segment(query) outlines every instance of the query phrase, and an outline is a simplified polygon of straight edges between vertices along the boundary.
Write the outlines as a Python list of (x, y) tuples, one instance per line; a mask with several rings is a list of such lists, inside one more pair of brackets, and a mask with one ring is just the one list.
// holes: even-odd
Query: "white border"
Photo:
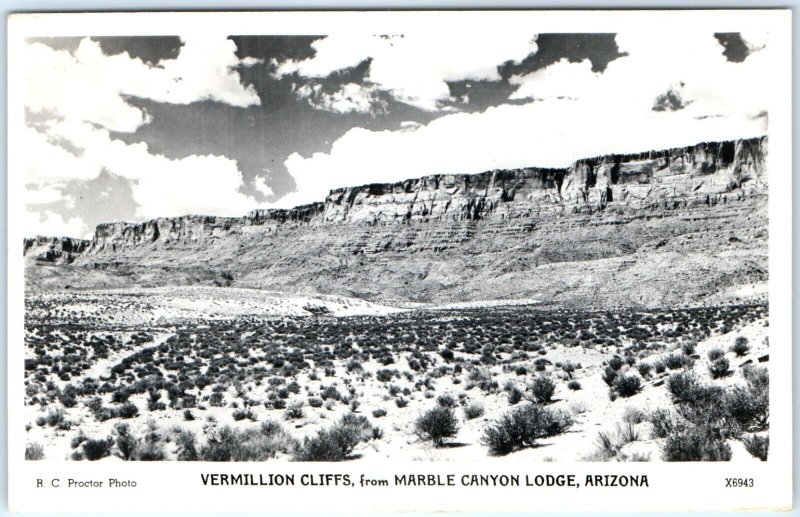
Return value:
[[(8, 236), (8, 342), (9, 507), (14, 511), (157, 511), (161, 512), (236, 511), (492, 511), (588, 510), (593, 511), (790, 509), (792, 497), (791, 364), (791, 241), (791, 12), (787, 10), (711, 11), (550, 11), (310, 12), (39, 14), (10, 16), (8, 28)], [(765, 28), (770, 31), (775, 73), (770, 82), (769, 137), (769, 226), (771, 397), (770, 459), (761, 464), (551, 463), (523, 465), (490, 461), (458, 464), (394, 462), (389, 470), (383, 463), (308, 464), (102, 463), (48, 461), (24, 462), (23, 411), (23, 227), (16, 223), (24, 211), (16, 129), (23, 123), (22, 85), (13, 72), (22, 68), (20, 45), (29, 36), (138, 35), (168, 35), (196, 31), (203, 34), (327, 34), (357, 31), (380, 33), (443, 31), (453, 27), (480, 35), (489, 27), (523, 26), (533, 32), (615, 32), (665, 24), (676, 26), (676, 33), (699, 29), (715, 32), (732, 32)], [(199, 472), (305, 473), (326, 472), (377, 475), (391, 473), (576, 473), (648, 473), (651, 485), (649, 489), (562, 489), (383, 488), (338, 488), (202, 487)], [(106, 478), (111, 477), (137, 479), (138, 489), (36, 490), (34, 478)], [(755, 489), (724, 489), (724, 477), (755, 477)]]

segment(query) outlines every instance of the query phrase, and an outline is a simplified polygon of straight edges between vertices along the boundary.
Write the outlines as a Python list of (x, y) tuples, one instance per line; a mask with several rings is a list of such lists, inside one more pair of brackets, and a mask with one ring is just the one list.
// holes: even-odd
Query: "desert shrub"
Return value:
[(454, 358), (454, 354), (452, 350), (446, 348), (440, 351), (440, 355), (445, 361), (449, 362), (453, 360)]
[(469, 420), (473, 419), (478, 418), (484, 414), (484, 408), (482, 404), (476, 402), (472, 402), (463, 408), (464, 416)]
[(604, 382), (610, 387), (612, 386), (618, 375), (617, 371), (610, 367), (611, 366), (606, 366), (603, 371), (601, 376)]
[(653, 366), (649, 363), (644, 362), (640, 362), (637, 366), (637, 369), (640, 375), (644, 378), (646, 378), (650, 376)]
[(683, 461), (729, 461), (731, 457), (731, 449), (722, 439), (713, 437), (698, 427), (691, 426), (682, 430), (668, 434), (661, 448), (663, 460), (668, 462)]
[(565, 361), (561, 366), (562, 371), (563, 371), (568, 375), (568, 379), (572, 377), (572, 373), (577, 369), (577, 365), (576, 364), (571, 362), (572, 361)]
[(673, 433), (678, 431), (680, 426), (676, 418), (678, 418), (672, 412), (666, 409), (656, 409), (647, 416), (652, 426), (652, 433), (654, 438), (664, 438)]
[(352, 359), (347, 363), (346, 370), (346, 371), (350, 373), (363, 371), (363, 367), (361, 363), (357, 360), (356, 359)]
[(127, 419), (132, 418), (138, 415), (139, 411), (137, 406), (131, 402), (125, 402), (120, 406), (116, 412), (117, 416)]
[(191, 421), (195, 420), (195, 416), (190, 409), (186, 409), (183, 413), (183, 417), (185, 421)]
[(319, 398), (315, 397), (310, 397), (308, 400), (308, 404), (313, 408), (317, 408), (322, 407), (323, 403), (323, 400)]
[(567, 383), (567, 387), (571, 390), (575, 391), (580, 390), (582, 386), (581, 385), (579, 381), (575, 380), (571, 380)]
[(667, 355), (664, 359), (665, 365), (670, 369), (678, 369), (682, 368), (691, 364), (691, 360), (685, 355), (677, 353)]
[(641, 410), (635, 407), (628, 406), (625, 410), (623, 414), (623, 421), (628, 423), (637, 424), (641, 423), (647, 420), (647, 415)]
[(388, 382), (392, 380), (395, 376), (396, 370), (385, 369), (381, 369), (376, 372), (376, 379), (382, 382)]
[(619, 439), (619, 443), (622, 445), (636, 441), (640, 440), (640, 434), (636, 427), (635, 423), (629, 421), (622, 424), (617, 424), (617, 435)]
[(305, 438), (302, 444), (298, 444), (295, 449), (293, 459), (297, 461), (344, 461), (350, 456), (355, 448), (360, 442), (368, 440), (373, 437), (373, 427), (365, 417), (350, 413), (342, 417), (342, 419), (329, 429), (319, 431), (315, 436)]
[(609, 367), (615, 371), (618, 371), (625, 364), (623, 359), (617, 355), (616, 355), (608, 359), (607, 363)]
[(123, 389), (118, 389), (112, 392), (112, 403), (123, 403), (128, 401), (130, 394), (127, 390)]
[(531, 393), (535, 401), (542, 403), (548, 403), (550, 402), (555, 391), (555, 383), (548, 377), (542, 375), (535, 378), (529, 386), (528, 389)]
[(299, 383), (295, 381), (290, 382), (292, 383), (287, 384), (287, 390), (292, 393), (296, 394), (300, 393), (301, 389), (301, 387)]
[(605, 431), (600, 431), (595, 442), (600, 457), (603, 459), (613, 458), (619, 451), (619, 446), (613, 433)]
[(723, 357), (724, 357), (725, 353), (723, 350), (717, 347), (715, 347), (709, 350), (708, 349), (707, 355), (708, 359), (713, 362)]
[(408, 400), (402, 397), (399, 397), (395, 399), (395, 403), (398, 408), (403, 408), (407, 406), (408, 404)]
[(342, 398), (341, 394), (335, 386), (329, 386), (324, 388), (320, 394), (321, 400), (326, 400), (330, 399), (338, 401)]
[[(769, 403), (768, 392), (761, 394), (755, 392), (752, 388), (748, 387), (735, 386), (725, 394), (721, 401), (724, 410), (730, 418), (736, 422), (742, 430), (758, 430), (766, 428), (768, 424), (769, 408)], [(721, 403), (718, 399), (717, 404)]]
[(387, 413), (388, 412), (384, 409), (380, 408), (373, 410), (372, 414), (374, 418), (379, 418), (384, 417)]
[(281, 399), (276, 399), (272, 401), (272, 407), (277, 410), (280, 410), (286, 408), (287, 404), (285, 400)]
[(484, 430), (481, 442), (488, 447), (491, 455), (505, 455), (525, 447), (534, 446), (537, 439), (553, 436), (563, 433), (573, 424), (573, 420), (567, 413), (530, 403), (517, 408), (507, 413)]
[(766, 367), (749, 365), (742, 369), (742, 374), (749, 388), (758, 396), (763, 396), (768, 397), (769, 389), (769, 374)]
[(209, 400), (209, 404), (214, 407), (222, 407), (225, 405), (224, 398), (224, 394), (221, 392), (213, 392), (210, 396)]
[(210, 431), (206, 444), (198, 452), (197, 457), (202, 461), (213, 461), (217, 462), (228, 461), (264, 461), (274, 457), (278, 452), (289, 453), (294, 449), (296, 442), (285, 432), (281, 426), (273, 422), (266, 422), (258, 429), (250, 429), (236, 430), (227, 425)]
[(437, 404), (444, 408), (455, 408), (458, 404), (456, 400), (452, 395), (446, 393), (437, 397)]
[(749, 341), (747, 337), (743, 336), (737, 336), (731, 349), (736, 355), (740, 357), (745, 355), (750, 351)]
[(669, 376), (667, 380), (667, 387), (676, 402), (691, 400), (694, 396), (699, 384), (697, 379), (693, 372), (685, 371), (684, 372), (674, 373)]
[(514, 386), (509, 390), (507, 397), (508, 402), (510, 405), (514, 405), (520, 402), (523, 397), (523, 393), (520, 389)]
[(83, 442), (82, 447), (83, 456), (90, 461), (98, 460), (109, 455), (111, 447), (115, 444), (113, 438), (109, 437), (105, 439), (87, 439)]
[(44, 452), (43, 448), (40, 444), (36, 443), (30, 443), (26, 445), (25, 452), (25, 460), (34, 461), (38, 461), (44, 459)]
[(187, 430), (182, 430), (176, 435), (177, 455), (177, 461), (196, 461), (200, 458), (197, 449), (196, 438), (195, 434)]
[(240, 421), (246, 419), (248, 419), (252, 421), (256, 421), (258, 417), (250, 408), (245, 408), (241, 409), (236, 409), (232, 414), (232, 418), (236, 421)]
[(666, 370), (666, 366), (664, 362), (660, 360), (654, 363), (654, 367), (656, 374), (660, 374), (664, 372)]
[(294, 403), (287, 408), (284, 414), (284, 418), (287, 420), (292, 420), (299, 419), (304, 417), (304, 413), (302, 403)]
[(438, 406), (429, 410), (419, 417), (415, 424), (415, 432), (421, 439), (433, 442), (434, 446), (438, 447), (442, 445), (445, 438), (450, 438), (455, 436), (458, 431), (458, 421), (452, 408)]
[(762, 437), (755, 434), (749, 437), (745, 437), (742, 441), (746, 449), (752, 456), (757, 458), (762, 461), (766, 461), (768, 456), (769, 442), (769, 436)]
[(682, 350), (685, 355), (690, 356), (695, 352), (696, 347), (696, 343), (692, 342), (685, 342), (681, 347)]
[(628, 397), (635, 395), (641, 388), (641, 379), (638, 375), (626, 373), (626, 374), (618, 376), (614, 383), (614, 389), (619, 396)]
[(708, 367), (709, 372), (713, 379), (717, 379), (726, 376), (729, 372), (729, 364), (728, 360), (724, 357), (720, 357), (709, 364)]
[(116, 445), (119, 452), (119, 457), (127, 461), (133, 460), (137, 451), (138, 441), (131, 433), (127, 423), (120, 422), (115, 425), (114, 430), (116, 437)]

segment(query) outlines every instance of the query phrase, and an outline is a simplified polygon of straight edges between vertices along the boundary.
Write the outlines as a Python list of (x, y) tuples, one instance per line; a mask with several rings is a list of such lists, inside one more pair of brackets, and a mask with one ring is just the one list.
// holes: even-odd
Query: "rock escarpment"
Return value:
[(35, 261), (57, 263), (64, 263), (68, 264), (73, 262), (76, 256), (86, 251), (93, 241), (64, 237), (60, 238), (54, 237), (36, 237), (34, 238), (25, 238), (23, 244), (23, 251), (26, 257)]
[(726, 292), (766, 280), (766, 137), (737, 141), (704, 143), (684, 148), (582, 159), (563, 169), (526, 168), (470, 174), (440, 174), (388, 184), (376, 184), (335, 189), (321, 202), (285, 210), (255, 210), (240, 218), (194, 216), (163, 218), (141, 223), (111, 223), (98, 226), (95, 236), (70, 266), (43, 274), (33, 269), (28, 271), (30, 285), (47, 286), (89, 270), (79, 283), (83, 286), (190, 284), (195, 283), (233, 285), (300, 292), (336, 293), (383, 300), (449, 301), (528, 296), (585, 304), (651, 305), (694, 302), (710, 294)]

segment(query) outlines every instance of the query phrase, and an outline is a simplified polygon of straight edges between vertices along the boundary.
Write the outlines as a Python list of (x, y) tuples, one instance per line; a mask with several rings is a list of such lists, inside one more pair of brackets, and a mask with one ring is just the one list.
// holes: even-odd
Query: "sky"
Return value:
[(99, 222), (134, 221), (191, 214), (239, 217), (256, 208), (285, 208), (322, 200), (332, 188), (402, 180), (437, 173), (469, 173), (530, 166), (563, 167), (580, 158), (611, 153), (635, 152), (766, 134), (767, 127), (766, 94), (770, 68), (768, 34), (683, 32), (677, 38), (672, 27), (649, 28), (645, 31), (613, 34), (534, 34), (521, 31), (492, 31), (491, 39), (456, 29), (439, 35), (221, 36), (29, 38), (24, 48), (25, 116), (21, 146), (23, 171), (9, 171), (25, 176), (25, 234), (90, 238)]

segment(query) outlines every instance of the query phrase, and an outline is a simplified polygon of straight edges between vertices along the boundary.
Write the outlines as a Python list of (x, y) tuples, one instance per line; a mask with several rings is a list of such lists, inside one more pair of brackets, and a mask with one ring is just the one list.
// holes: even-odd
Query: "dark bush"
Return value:
[(415, 425), (415, 430), (420, 439), (432, 441), (434, 446), (438, 447), (442, 445), (445, 438), (450, 438), (455, 436), (458, 431), (458, 421), (452, 408), (438, 406), (429, 410), (418, 418)]
[(483, 444), (487, 446), (491, 455), (505, 455), (525, 447), (534, 446), (537, 439), (553, 436), (565, 432), (573, 423), (571, 417), (565, 412), (554, 410), (531, 403), (510, 411), (485, 429), (481, 440)]
[(617, 371), (625, 364), (624, 360), (620, 357), (616, 355), (610, 358), (607, 362), (608, 366), (615, 371)]
[(750, 437), (743, 438), (743, 443), (747, 451), (753, 456), (763, 461), (766, 461), (768, 456), (769, 442), (769, 436), (762, 437), (755, 434)]
[(699, 383), (693, 372), (685, 371), (687, 372), (672, 373), (667, 380), (667, 387), (676, 402), (692, 400), (699, 385)]
[(717, 379), (728, 375), (729, 371), (729, 364), (728, 360), (724, 357), (720, 357), (709, 364), (708, 367), (709, 372), (713, 379)]
[(455, 408), (458, 404), (456, 400), (452, 395), (446, 393), (437, 397), (437, 404), (442, 407), (447, 408)]
[(531, 393), (535, 401), (542, 403), (550, 403), (555, 390), (555, 383), (549, 377), (543, 376), (537, 376), (529, 386), (528, 389)]
[(484, 406), (476, 402), (473, 402), (464, 407), (463, 412), (464, 410), (465, 417), (469, 420), (477, 418), (484, 414)]
[(105, 439), (87, 439), (83, 442), (82, 447), (83, 454), (86, 459), (92, 461), (98, 460), (109, 455), (110, 450), (114, 443), (113, 438), (109, 437)]
[(294, 454), (294, 461), (343, 461), (349, 458), (358, 443), (369, 440), (373, 437), (373, 427), (365, 417), (349, 413), (329, 429), (319, 431), (317, 435), (305, 438), (303, 442), (296, 447)]
[(611, 366), (606, 366), (602, 374), (602, 378), (605, 383), (610, 387), (612, 386), (618, 375), (617, 371), (610, 367)]
[(750, 350), (749, 341), (745, 336), (738, 336), (735, 340), (733, 346), (732, 344), (731, 350), (738, 356), (743, 356), (747, 354)]
[(43, 448), (40, 444), (36, 443), (30, 443), (26, 445), (25, 452), (25, 460), (32, 461), (38, 461), (44, 459), (44, 452)]
[(708, 359), (713, 362), (723, 357), (724, 357), (725, 353), (722, 349), (716, 347), (709, 350), (708, 349), (707, 355)]
[(680, 426), (676, 416), (671, 411), (664, 409), (657, 409), (648, 414), (648, 419), (652, 425), (652, 433), (654, 438), (664, 438), (671, 434), (677, 432)]
[(580, 390), (582, 386), (581, 385), (579, 381), (575, 380), (571, 380), (567, 383), (567, 387), (571, 390), (575, 391)]
[(139, 411), (137, 406), (131, 402), (126, 402), (120, 406), (116, 412), (117, 416), (127, 419), (132, 418), (138, 415)]
[(522, 400), (523, 396), (523, 392), (518, 388), (516, 386), (512, 386), (508, 393), (507, 399), (509, 404), (514, 405), (518, 403)]
[(629, 397), (635, 395), (641, 388), (641, 379), (638, 375), (626, 373), (626, 374), (618, 376), (614, 382), (614, 389), (621, 397)]
[(666, 461), (672, 462), (681, 461), (729, 461), (731, 457), (731, 450), (724, 440), (713, 437), (697, 427), (691, 427), (668, 435), (662, 447), (662, 458)]

